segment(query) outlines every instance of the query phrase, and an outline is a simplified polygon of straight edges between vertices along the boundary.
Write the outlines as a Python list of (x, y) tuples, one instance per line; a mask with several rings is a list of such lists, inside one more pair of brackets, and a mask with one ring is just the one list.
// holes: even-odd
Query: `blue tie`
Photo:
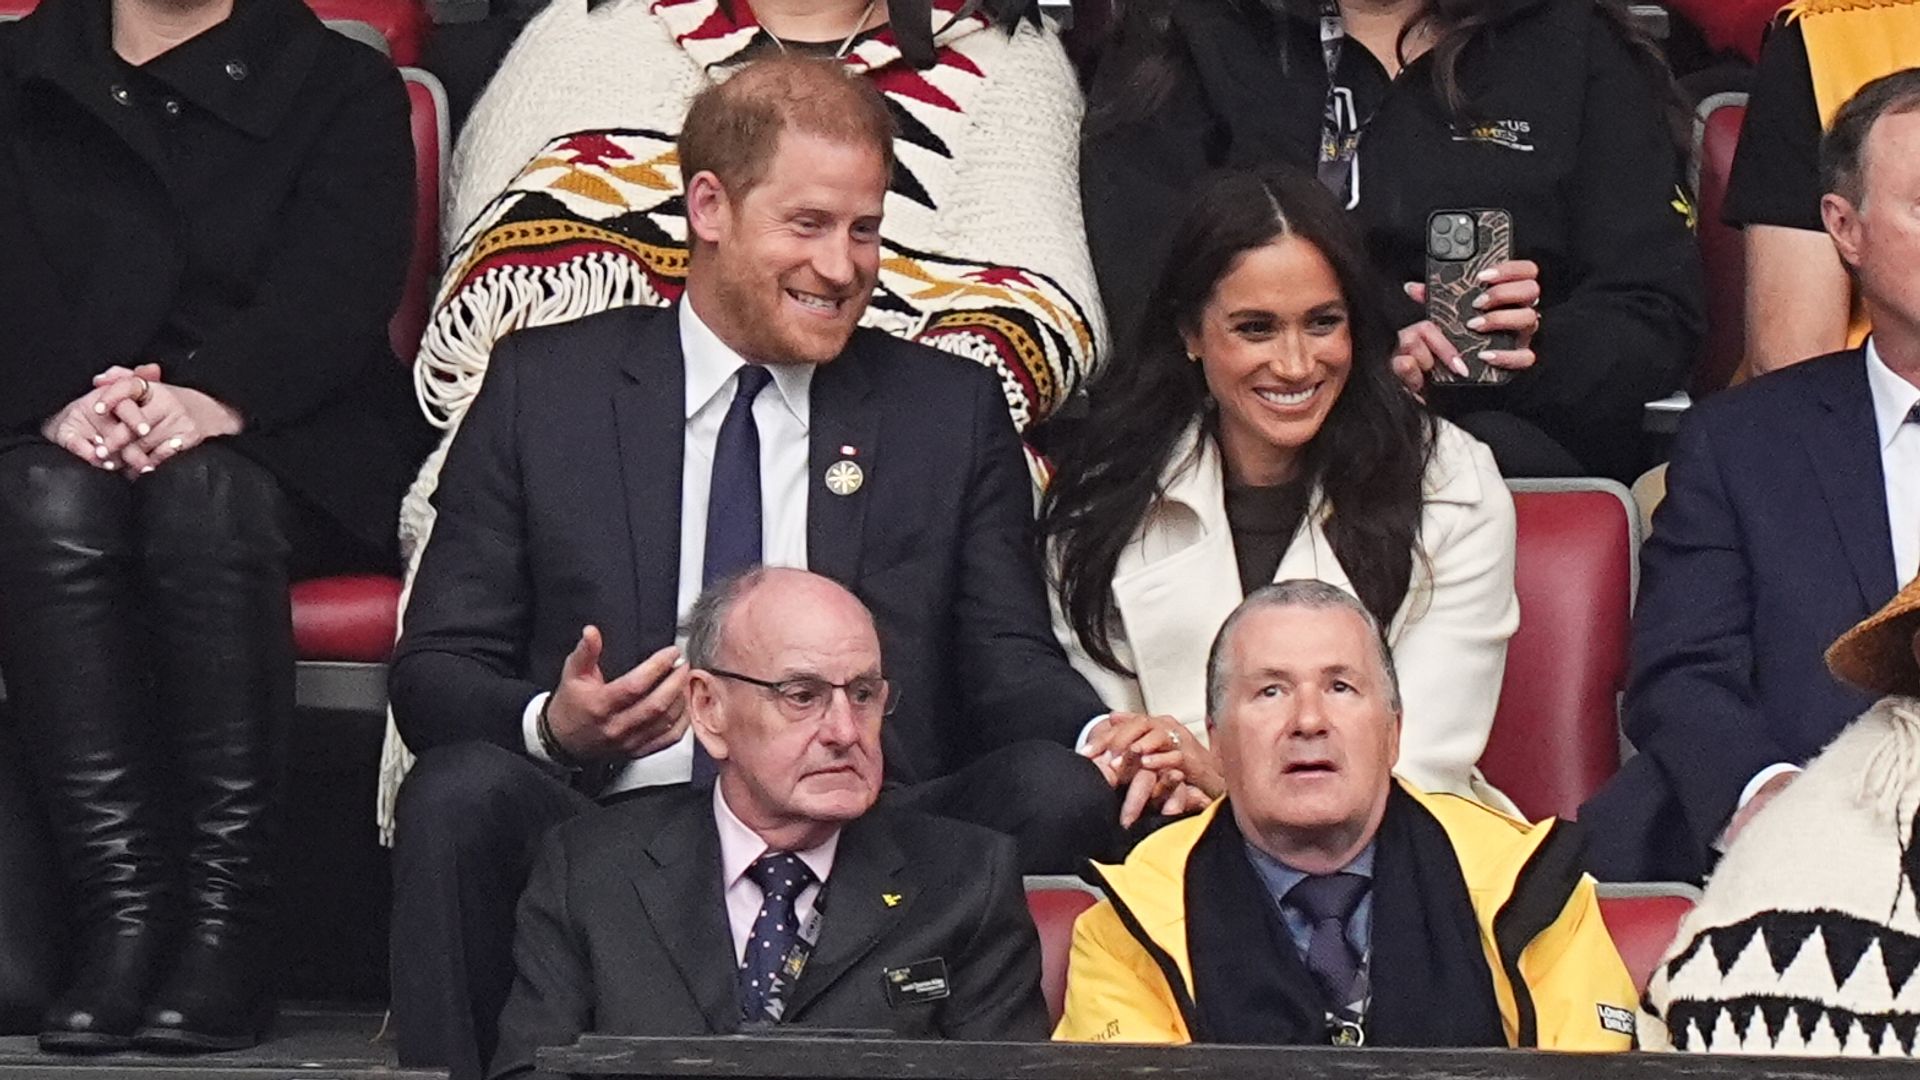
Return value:
[(704, 589), (725, 578), (753, 567), (762, 560), (762, 519), (759, 434), (752, 410), (755, 399), (773, 378), (767, 368), (749, 364), (738, 370), (738, 386), (716, 440), (709, 491), (702, 584)]
[(739, 973), (744, 1022), (779, 1022), (783, 1014), (786, 994), (797, 979), (811, 949), (801, 936), (797, 913), (797, 897), (814, 879), (812, 872), (798, 856), (787, 852), (767, 852), (749, 866), (745, 874), (762, 889), (764, 900), (753, 926)]
[(1339, 872), (1332, 874), (1306, 877), (1288, 891), (1283, 902), (1302, 913), (1312, 927), (1305, 962), (1334, 1010), (1344, 1009), (1354, 1001), (1361, 958), (1348, 936), (1347, 924), (1369, 886), (1369, 879), (1356, 874)]
[[(702, 586), (707, 589), (718, 581), (761, 563), (763, 522), (760, 475), (760, 439), (752, 409), (756, 398), (772, 379), (770, 370), (750, 363), (737, 370), (738, 387), (717, 435), (710, 482)], [(691, 781), (696, 784), (711, 783), (718, 771), (702, 742), (694, 738)]]

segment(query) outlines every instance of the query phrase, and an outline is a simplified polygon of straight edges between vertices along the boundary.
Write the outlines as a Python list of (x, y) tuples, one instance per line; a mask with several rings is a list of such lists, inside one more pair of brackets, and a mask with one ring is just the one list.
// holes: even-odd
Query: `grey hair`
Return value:
[(755, 566), (743, 571), (721, 579), (701, 592), (693, 604), (681, 629), (686, 639), (684, 654), (690, 667), (709, 670), (719, 663), (719, 654), (724, 641), (725, 624), (738, 602), (769, 577), (770, 567)]
[(1240, 622), (1249, 615), (1260, 610), (1295, 607), (1311, 610), (1345, 610), (1356, 614), (1367, 626), (1387, 681), (1389, 708), (1397, 715), (1401, 712), (1402, 704), (1396, 669), (1391, 651), (1379, 622), (1360, 600), (1346, 590), (1317, 579), (1290, 579), (1262, 587), (1247, 595), (1222, 624), (1210, 648), (1207, 663), (1206, 712), (1210, 719), (1215, 719), (1226, 690), (1228, 648)]

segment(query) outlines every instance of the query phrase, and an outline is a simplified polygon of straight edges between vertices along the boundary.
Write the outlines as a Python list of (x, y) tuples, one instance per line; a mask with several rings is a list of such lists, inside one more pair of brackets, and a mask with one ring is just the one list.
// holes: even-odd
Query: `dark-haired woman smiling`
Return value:
[(1161, 718), (1091, 731), (1088, 753), (1139, 753), (1144, 767), (1186, 779), (1187, 787), (1163, 787), (1175, 812), (1219, 791), (1204, 727), (1206, 655), (1217, 628), (1248, 591), (1275, 580), (1312, 577), (1348, 588), (1386, 627), (1405, 700), (1399, 772), (1420, 786), (1510, 805), (1474, 771), (1488, 736), (1518, 610), (1514, 589), (1515, 511), (1487, 449), (1409, 396), (1392, 369), (1396, 334), (1356, 229), (1315, 179), (1282, 171), (1224, 174), (1202, 189), (1176, 231), (1169, 259), (1142, 313), (1136, 345), (1094, 384), (1085, 436), (1062, 461), (1041, 513), (1050, 559), (1057, 631), (1073, 660), (1112, 709)]
[[(1423, 279), (1429, 213), (1495, 207), (1511, 214), (1516, 257), (1537, 264), (1543, 318), (1536, 364), (1524, 368), (1508, 356), (1491, 361), (1516, 373), (1505, 387), (1433, 387), (1428, 402), (1490, 445), (1506, 475), (1603, 475), (1628, 480), (1643, 467), (1643, 406), (1680, 385), (1704, 327), (1704, 298), (1681, 162), (1667, 117), (1671, 82), (1659, 57), (1627, 21), (1620, 0), (1127, 0), (1118, 36), (1098, 69), (1090, 97), (1081, 175), (1089, 241), (1104, 301), (1122, 335), (1165, 257), (1166, 223), (1179, 216), (1209, 169), (1284, 164), (1321, 177), (1363, 227), (1368, 251), (1396, 283)], [(1407, 358), (1426, 368), (1455, 354), (1410, 303), (1394, 319)]]

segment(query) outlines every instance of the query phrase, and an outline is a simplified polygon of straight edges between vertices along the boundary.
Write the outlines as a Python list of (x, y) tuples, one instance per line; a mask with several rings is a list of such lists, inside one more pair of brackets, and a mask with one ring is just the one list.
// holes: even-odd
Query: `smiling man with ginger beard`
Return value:
[(1219, 630), (1208, 661), (1207, 720), (1226, 781), (1227, 797), (1200, 815), (1164, 828), (1140, 843), (1123, 865), (1098, 867), (1109, 897), (1076, 922), (1064, 1010), (1055, 1038), (1080, 1041), (1425, 1047), (1515, 1046), (1589, 1051), (1631, 1048), (1635, 989), (1601, 919), (1592, 881), (1579, 871), (1576, 836), (1554, 821), (1529, 826), (1460, 796), (1426, 794), (1391, 775), (1399, 747), (1400, 691), (1379, 627), (1358, 599), (1325, 582), (1291, 580), (1252, 592)]
[(392, 1007), (402, 1063), (447, 1066), (454, 1080), (479, 1077), (511, 979), (513, 912), (542, 834), (600, 802), (632, 800), (642, 809), (711, 780), (721, 753), (690, 730), (699, 677), (685, 663), (676, 628), (705, 587), (756, 565), (804, 568), (841, 584), (869, 608), (899, 697), (878, 737), (885, 747), (883, 804), (971, 822), (1013, 836), (1021, 872), (1070, 872), (1117, 840), (1120, 799), (1099, 767), (1073, 750), (1084, 726), (1107, 710), (1054, 640), (1032, 530), (1031, 483), (997, 378), (978, 364), (857, 325), (874, 289), (893, 140), (888, 107), (871, 85), (830, 62), (778, 57), (753, 62), (695, 98), (679, 138), (692, 252), (685, 297), (671, 309), (627, 307), (508, 335), (494, 350), (486, 379), (452, 442), (434, 499), (439, 513), (413, 584), (389, 680), (395, 723), (418, 760), (398, 795)]

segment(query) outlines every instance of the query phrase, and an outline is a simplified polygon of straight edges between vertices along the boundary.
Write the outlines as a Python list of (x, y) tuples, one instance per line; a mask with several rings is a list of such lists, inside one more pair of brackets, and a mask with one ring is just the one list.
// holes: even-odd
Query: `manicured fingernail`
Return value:
[(687, 665), (687, 660), (683, 655), (675, 659), (671, 667), (676, 669)]
[(1462, 357), (1457, 355), (1449, 359), (1448, 363), (1450, 368), (1458, 375), (1464, 378), (1469, 376), (1469, 370)]
[(108, 471), (112, 471), (116, 470), (118, 466), (118, 462), (110, 460), (103, 462), (101, 467)]
[(150, 464), (144, 466), (139, 470), (141, 474), (153, 473), (155, 467)]
[(1475, 317), (1467, 321), (1468, 328), (1475, 330), (1484, 330), (1487, 324), (1485, 317)]
[(104, 445), (95, 445), (94, 452), (96, 457), (102, 459), (108, 458), (109, 454)]
[(92, 442), (96, 445), (104, 445), (105, 439), (101, 436), (96, 434), (92, 436)]
[(1495, 361), (1497, 354), (1493, 351), (1483, 351), (1478, 354), (1479, 359), (1485, 362), (1491, 363)]
[(177, 451), (183, 448), (184, 444), (184, 440), (180, 437), (173, 437), (167, 441), (166, 445), (171, 449)]
[(1413, 282), (1404, 282), (1402, 291), (1411, 297), (1418, 288), (1418, 284)]
[(99, 415), (103, 415), (106, 413), (107, 409), (103, 402), (95, 402), (92, 407), (94, 412)]
[(1484, 309), (1491, 303), (1488, 294), (1482, 293), (1471, 302), (1471, 306), (1476, 309)]
[(1476, 280), (1482, 282), (1489, 282), (1494, 280), (1499, 276), (1497, 270), (1490, 268), (1480, 272), (1476, 276)]
[(136, 430), (139, 436), (144, 437), (150, 434), (151, 428), (149, 424), (143, 422), (136, 426)]

